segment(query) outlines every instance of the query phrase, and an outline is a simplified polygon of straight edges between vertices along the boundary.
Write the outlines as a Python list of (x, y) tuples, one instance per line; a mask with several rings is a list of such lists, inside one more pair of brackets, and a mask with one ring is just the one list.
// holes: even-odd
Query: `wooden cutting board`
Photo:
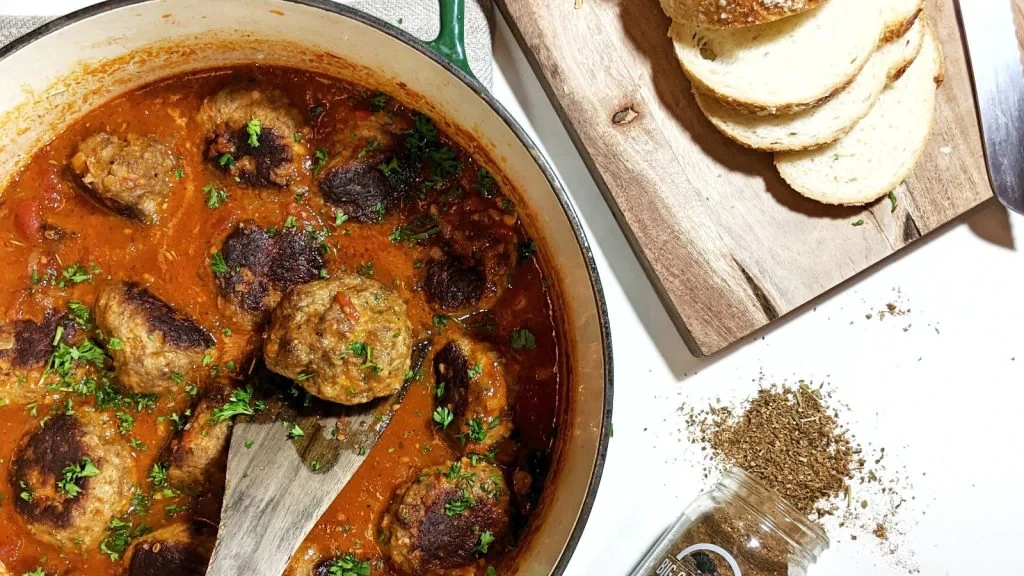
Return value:
[(743, 149), (718, 133), (697, 108), (667, 36), (669, 22), (656, 0), (497, 0), (502, 11), (687, 344), (696, 355), (711, 354), (792, 311), (976, 207), (992, 195), (986, 173), (971, 84), (952, 0), (930, 0), (929, 15), (945, 50), (946, 82), (938, 91), (938, 109), (930, 145), (909, 180), (895, 191), (899, 204), (893, 212), (887, 199), (863, 209), (828, 207), (803, 198), (789, 188), (774, 169), (771, 155)]

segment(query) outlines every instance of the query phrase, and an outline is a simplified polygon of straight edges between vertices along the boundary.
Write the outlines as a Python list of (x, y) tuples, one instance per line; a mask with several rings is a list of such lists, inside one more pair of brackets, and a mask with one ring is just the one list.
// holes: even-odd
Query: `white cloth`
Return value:
[[(429, 40), (435, 38), (439, 29), (439, 9), (437, 0), (337, 0), (398, 26), (420, 39)], [(483, 85), (490, 87), (492, 80), (492, 52), (491, 19), (493, 14), (491, 0), (467, 0), (465, 33), (467, 54), (472, 70)], [(55, 16), (0, 16), (0, 45), (5, 44), (51, 19)]]

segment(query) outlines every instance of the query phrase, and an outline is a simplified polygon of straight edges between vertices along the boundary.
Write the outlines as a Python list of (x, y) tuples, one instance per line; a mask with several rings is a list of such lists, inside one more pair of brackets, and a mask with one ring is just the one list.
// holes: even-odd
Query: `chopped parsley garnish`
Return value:
[(475, 505), (476, 501), (469, 497), (464, 489), (461, 498), (450, 500), (445, 503), (445, 514), (450, 517), (462, 515), (473, 506)]
[(477, 417), (466, 421), (466, 423), (469, 429), (468, 435), (471, 440), (477, 443), (482, 443), (486, 439), (487, 431), (481, 422)]
[(857, 227), (863, 226), (865, 223), (866, 222), (862, 219), (860, 219), (852, 223), (852, 226)]
[(476, 363), (467, 370), (467, 374), (470, 379), (475, 379), (482, 375), (483, 371), (483, 367), (481, 363)]
[(46, 572), (42, 568), (41, 566), (37, 566), (34, 570), (28, 572), (24, 572), (21, 576), (47, 576)]
[(366, 369), (370, 369), (376, 374), (380, 373), (381, 368), (377, 363), (373, 362), (372, 355), (372, 348), (364, 342), (353, 342), (349, 344), (349, 349), (357, 358), (361, 358), (365, 361), (360, 367)]
[(262, 125), (260, 119), (252, 118), (246, 123), (246, 131), (249, 135), (248, 142), (249, 146), (256, 148), (260, 146), (259, 137), (262, 131)]
[(219, 207), (227, 201), (228, 195), (227, 191), (218, 187), (212, 183), (205, 185), (203, 190), (206, 194), (206, 206), (211, 209), (215, 209)]
[(890, 191), (887, 196), (891, 204), (891, 208), (890, 212), (893, 213), (895, 212), (898, 206), (898, 201), (895, 195), (895, 191)]
[(454, 150), (446, 145), (426, 152), (431, 167), (433, 176), (443, 179), (448, 179), (457, 175), (461, 170), (461, 165)]
[(438, 383), (436, 387), (435, 394), (437, 398), (441, 398), (444, 394), (446, 386), (446, 383), (443, 381)]
[(447, 478), (450, 480), (455, 481), (459, 478), (461, 471), (461, 462), (457, 460), (451, 464), (447, 473)]
[(293, 133), (293, 141), (297, 143), (301, 142), (303, 140), (303, 136), (302, 133), (297, 131)]
[(244, 443), (245, 448), (247, 449), (251, 449), (254, 444), (254, 441), (250, 439), (247, 439)]
[(178, 167), (173, 170), (173, 174), (176, 179), (179, 180), (183, 179), (185, 176), (185, 171), (183, 167)]
[(300, 372), (296, 380), (300, 382), (303, 382), (312, 378), (315, 377), (315, 373), (308, 373)]
[(335, 558), (327, 567), (327, 574), (330, 576), (371, 576), (371, 566), (368, 561), (360, 560), (352, 553), (347, 553), (342, 556)]
[(183, 384), (185, 381), (185, 377), (181, 374), (177, 372), (172, 372), (170, 375), (170, 379), (177, 384)]
[(522, 263), (535, 255), (537, 251), (537, 245), (533, 240), (528, 238), (527, 240), (519, 244), (517, 250), (519, 264)]
[(89, 328), (91, 324), (91, 313), (89, 308), (81, 303), (76, 301), (70, 301), (67, 305), (69, 313), (77, 324), (84, 328)]
[(321, 170), (324, 168), (329, 160), (329, 154), (327, 149), (321, 148), (315, 151), (315, 158), (316, 162), (313, 168), (313, 174), (317, 174)]
[(381, 147), (381, 142), (375, 139), (369, 141), (360, 151), (357, 158), (364, 158), (375, 150)]
[(322, 105), (316, 105), (309, 108), (309, 112), (311, 117), (316, 118), (323, 114), (326, 108)]
[(161, 487), (166, 485), (168, 478), (168, 464), (158, 462), (153, 464), (153, 465), (148, 476), (154, 487)]
[(134, 417), (129, 413), (119, 411), (114, 414), (118, 422), (118, 432), (122, 435), (126, 435), (134, 428)]
[(496, 195), (496, 182), (492, 175), (486, 168), (480, 167), (477, 174), (478, 178), (476, 183), (473, 186), (482, 197), (490, 199)]
[(232, 154), (228, 153), (224, 153), (218, 158), (218, 162), (221, 167), (225, 167), (230, 170), (233, 170), (235, 167), (235, 160)]
[(266, 409), (266, 404), (261, 401), (252, 402), (253, 389), (250, 385), (244, 389), (238, 389), (232, 392), (227, 403), (213, 412), (212, 417), (213, 423), (219, 423), (239, 415), (252, 415)]
[(383, 110), (388, 104), (390, 100), (390, 96), (386, 94), (380, 93), (370, 98), (369, 102), (371, 111), (375, 112), (379, 112)]
[(97, 476), (101, 472), (86, 455), (79, 463), (70, 465), (64, 468), (62, 474), (62, 478), (57, 481), (57, 489), (71, 498), (74, 498), (83, 491), (78, 482), (82, 479)]
[(356, 271), (358, 275), (366, 278), (370, 278), (374, 276), (375, 270), (373, 261), (369, 260), (359, 266)]
[(57, 283), (58, 287), (63, 288), (67, 286), (92, 281), (92, 274), (81, 264), (75, 263), (63, 269), (61, 273), (61, 277)]
[(443, 429), (446, 429), (454, 419), (454, 416), (450, 409), (446, 407), (438, 407), (433, 413), (433, 421)]
[(305, 435), (303, 429), (296, 423), (289, 429), (288, 433), (288, 437), (293, 440), (304, 437)]
[(489, 531), (483, 531), (480, 535), (478, 544), (476, 548), (476, 551), (481, 554), (486, 554), (488, 551), (490, 546), (495, 540), (493, 534)]
[(337, 211), (335, 215), (335, 226), (339, 226), (344, 223), (350, 218), (342, 211)]
[(521, 328), (513, 331), (511, 335), (511, 345), (514, 350), (529, 349), (536, 349), (536, 339), (533, 333), (529, 329)]
[(432, 322), (435, 327), (442, 329), (444, 329), (452, 318), (448, 316), (444, 315), (439, 315), (435, 314), (433, 317)]
[(19, 498), (26, 502), (31, 502), (33, 495), (32, 491), (28, 489), (28, 487), (24, 481), (20, 481), (19, 484), (22, 490), (19, 494)]
[(396, 175), (400, 168), (398, 162), (397, 158), (392, 158), (387, 162), (383, 162), (377, 165), (378, 168), (385, 176), (390, 178)]
[(133, 529), (132, 522), (115, 518), (110, 521), (108, 528), (108, 535), (100, 544), (100, 551), (105, 554), (113, 561), (118, 561), (129, 546), (132, 540), (148, 533), (152, 530), (146, 526), (141, 525)]
[(215, 275), (220, 275), (228, 273), (229, 269), (222, 253), (218, 251), (213, 254), (210, 260), (210, 267)]
[(110, 350), (120, 350), (124, 349), (123, 341), (114, 337), (110, 337), (107, 342), (107, 348)]
[(497, 574), (496, 569), (492, 566), (488, 566), (485, 573), (485, 576), (497, 576)]
[(298, 223), (297, 219), (294, 215), (290, 215), (286, 217), (283, 227), (287, 229), (296, 228)]
[(395, 228), (392, 233), (388, 236), (389, 241), (395, 244), (401, 243), (414, 244), (421, 242), (441, 232), (440, 226), (435, 225), (419, 232), (411, 226), (402, 225)]

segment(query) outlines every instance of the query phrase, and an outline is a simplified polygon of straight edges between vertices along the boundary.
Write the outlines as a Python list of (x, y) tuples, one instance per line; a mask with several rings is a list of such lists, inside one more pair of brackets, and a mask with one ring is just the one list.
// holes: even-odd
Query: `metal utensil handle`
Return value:
[(434, 50), (472, 78), (476, 80), (468, 61), (465, 48), (465, 0), (439, 0), (440, 14), (440, 30), (438, 36), (427, 44)]

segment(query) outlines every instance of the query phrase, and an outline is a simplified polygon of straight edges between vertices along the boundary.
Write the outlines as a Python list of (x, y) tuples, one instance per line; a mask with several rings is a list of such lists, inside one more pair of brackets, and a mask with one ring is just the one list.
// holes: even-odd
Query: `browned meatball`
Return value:
[(173, 181), (172, 176), (175, 165), (174, 155), (169, 147), (151, 136), (127, 135), (124, 139), (102, 132), (90, 136), (80, 143), (71, 161), (71, 167), (94, 199), (103, 206), (122, 216), (150, 224), (158, 222), (165, 211)]
[(236, 85), (227, 88), (206, 99), (199, 112), (199, 119), (207, 131), (207, 158), (245, 184), (257, 187), (285, 187), (293, 183), (306, 171), (307, 151), (304, 137), (296, 138), (295, 134), (303, 135), (302, 116), (278, 90), (261, 90), (249, 85)]
[(217, 485), (224, 472), (222, 465), (231, 430), (229, 422), (215, 420), (214, 413), (228, 402), (231, 391), (225, 383), (213, 383), (203, 394), (195, 408), (190, 420), (180, 435), (171, 442), (169, 460), (168, 479), (172, 485), (191, 488), (197, 490), (209, 485)]
[(78, 331), (77, 326), (72, 319), (63, 313), (49, 312), (40, 323), (30, 319), (16, 320), (6, 324), (0, 324), (0, 404), (21, 404), (39, 400), (46, 392), (46, 383), (40, 381), (44, 369), (55, 348), (54, 343), (57, 327), (63, 328), (62, 341), (68, 344)]
[(59, 546), (69, 546), (78, 543), (85, 549), (94, 548), (104, 538), (108, 519), (127, 509), (132, 492), (133, 466), (129, 449), (117, 436), (116, 425), (103, 416), (81, 408), (72, 415), (58, 413), (30, 431), (21, 441), (12, 459), (10, 482), (15, 510), (23, 518), (32, 534), (41, 540)]
[(382, 521), (383, 547), (392, 565), (404, 573), (412, 575), (445, 575), (469, 564), (496, 548), (509, 530), (509, 494), (501, 471), (492, 465), (464, 458), (444, 466), (422, 470), (414, 480), (398, 488)]
[(295, 381), (312, 395), (331, 401), (350, 405), (362, 403), (398, 392), (410, 367), (412, 347), (411, 327), (405, 303), (394, 293), (375, 281), (352, 275), (340, 275), (332, 279), (314, 282), (293, 288), (287, 292), (273, 312), (269, 329), (265, 335), (264, 356), (268, 368)]
[(469, 228), (462, 222), (456, 225), (446, 221), (447, 215), (442, 215), (440, 222), (445, 244), (440, 254), (428, 261), (425, 267), (424, 285), (428, 298), (437, 309), (447, 312), (467, 312), (492, 306), (508, 285), (510, 273), (516, 264), (518, 256), (518, 244), (513, 232), (502, 226), (493, 226), (493, 220), (501, 217), (488, 212), (482, 212), (472, 217)]
[(318, 279), (325, 264), (319, 247), (313, 243), (307, 235), (295, 229), (284, 229), (270, 236), (263, 228), (249, 224), (242, 224), (225, 239), (221, 251), (225, 266), (224, 270), (214, 272), (220, 292), (231, 304), (247, 312), (261, 315), (275, 306), (284, 291), (293, 286)]
[(391, 123), (385, 114), (377, 114), (367, 117), (355, 116), (347, 125), (336, 127), (334, 139), (327, 148), (328, 160), (322, 168), (317, 168), (317, 183), (325, 201), (341, 209), (346, 215), (364, 222), (377, 222), (382, 219), (386, 211), (400, 199), (402, 186), (396, 177), (400, 171), (397, 166), (389, 167), (389, 159), (395, 146), (395, 132), (401, 128)]
[(197, 536), (189, 525), (182, 523), (175, 523), (135, 540), (129, 550), (125, 560), (127, 576), (203, 576), (206, 572), (213, 547), (213, 543), (210, 538)]
[(160, 393), (177, 388), (181, 379), (173, 375), (187, 376), (200, 366), (206, 350), (215, 345), (215, 339), (191, 318), (176, 311), (169, 305), (140, 285), (130, 282), (114, 282), (105, 286), (99, 293), (96, 309), (96, 324), (111, 341), (108, 346), (119, 382), (128, 390), (143, 393)]
[(503, 359), (486, 344), (460, 337), (446, 344), (434, 357), (434, 371), (437, 403), (439, 407), (449, 409), (454, 419), (445, 429), (471, 453), (485, 453), (510, 436), (513, 426), (509, 411), (508, 390)]

